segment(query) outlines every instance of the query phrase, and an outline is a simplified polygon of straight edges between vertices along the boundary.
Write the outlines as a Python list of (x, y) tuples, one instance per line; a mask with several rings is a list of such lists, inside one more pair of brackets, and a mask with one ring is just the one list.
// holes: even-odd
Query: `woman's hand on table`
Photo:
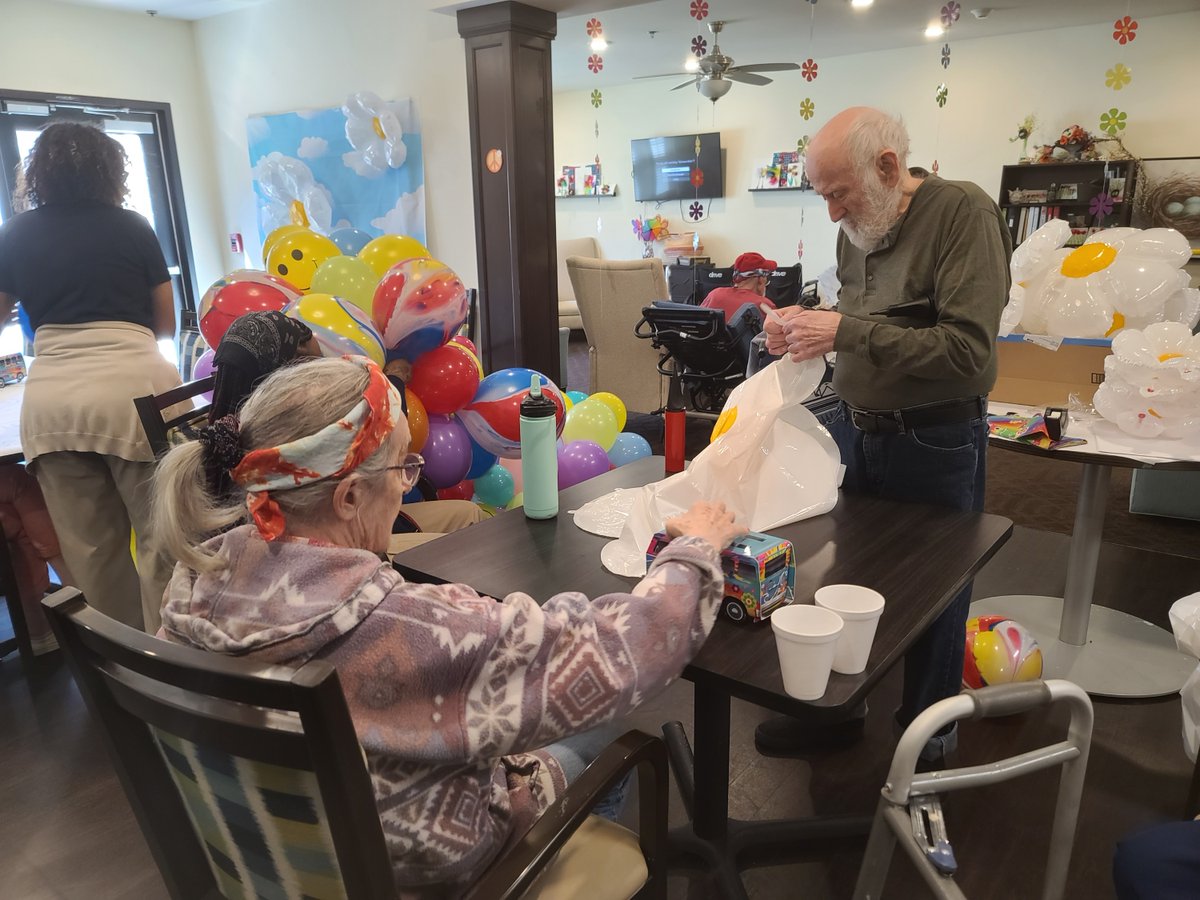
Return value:
[(734, 539), (747, 533), (748, 529), (744, 524), (735, 521), (734, 514), (728, 510), (723, 503), (713, 503), (705, 501), (698, 501), (686, 512), (670, 519), (664, 524), (668, 537), (692, 536), (699, 537), (707, 541), (720, 551), (728, 547)]

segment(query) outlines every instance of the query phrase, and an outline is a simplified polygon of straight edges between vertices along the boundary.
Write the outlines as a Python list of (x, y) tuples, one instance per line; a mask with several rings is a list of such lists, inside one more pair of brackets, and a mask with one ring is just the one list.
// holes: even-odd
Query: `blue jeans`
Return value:
[[(842, 487), (848, 491), (867, 493), (893, 500), (937, 505), (965, 511), (983, 511), (986, 472), (987, 427), (985, 418), (944, 425), (918, 428), (903, 434), (868, 434), (856, 429), (844, 404), (828, 427), (839, 448), (846, 471)], [(965, 624), (968, 617), (972, 585), (968, 584), (906, 653), (902, 704), (896, 719), (903, 728), (928, 706), (960, 692), (963, 666)], [(954, 749), (954, 732), (950, 726), (940, 749), (947, 751)]]
[[(568, 785), (574, 782), (605, 748), (629, 729), (609, 723), (561, 740), (544, 748), (561, 766)], [(591, 813), (613, 821), (618, 819), (623, 808), (632, 776), (631, 772), (595, 805)]]
[(1183, 900), (1196, 897), (1200, 883), (1200, 821), (1181, 821), (1154, 826), (1127, 836), (1118, 843), (1113, 864), (1114, 884), (1118, 900)]

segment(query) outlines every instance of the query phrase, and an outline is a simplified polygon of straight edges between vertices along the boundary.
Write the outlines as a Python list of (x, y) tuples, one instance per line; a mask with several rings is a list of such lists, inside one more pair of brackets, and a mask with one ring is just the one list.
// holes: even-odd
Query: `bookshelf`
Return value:
[[(1136, 160), (1095, 160), (1059, 163), (1010, 165), (1003, 167), (998, 201), (1016, 246), (1051, 218), (1065, 219), (1073, 230), (1067, 246), (1078, 246), (1095, 230), (1129, 225), (1132, 214), (1132, 192), (1135, 184)], [(1092, 203), (1101, 192), (1113, 195), (1112, 212), (1096, 215), (1091, 212)]]

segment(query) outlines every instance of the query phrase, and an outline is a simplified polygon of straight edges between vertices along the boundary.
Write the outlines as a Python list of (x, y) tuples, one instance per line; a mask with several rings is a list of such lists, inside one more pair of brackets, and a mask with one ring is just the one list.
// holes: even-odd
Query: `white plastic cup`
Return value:
[(817, 589), (814, 599), (817, 606), (834, 612), (844, 621), (844, 627), (838, 639), (832, 666), (833, 672), (850, 675), (859, 674), (865, 670), (880, 616), (885, 606), (884, 597), (876, 591), (862, 586), (847, 584), (834, 584)]
[(838, 638), (843, 626), (841, 618), (829, 610), (809, 604), (792, 604), (775, 610), (770, 617), (776, 643), (785, 692), (791, 696), (803, 700), (818, 700), (825, 692), (830, 674)]

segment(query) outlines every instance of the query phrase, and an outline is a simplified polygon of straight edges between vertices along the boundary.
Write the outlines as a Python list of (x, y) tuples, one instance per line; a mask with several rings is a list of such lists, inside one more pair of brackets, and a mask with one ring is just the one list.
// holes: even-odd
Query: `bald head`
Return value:
[(907, 156), (909, 149), (909, 137), (901, 121), (877, 109), (869, 107), (851, 107), (835, 115), (811, 140), (805, 162), (818, 169), (832, 158), (848, 160), (859, 176), (878, 165), (880, 155), (887, 151), (894, 154), (899, 168), (907, 168)]

